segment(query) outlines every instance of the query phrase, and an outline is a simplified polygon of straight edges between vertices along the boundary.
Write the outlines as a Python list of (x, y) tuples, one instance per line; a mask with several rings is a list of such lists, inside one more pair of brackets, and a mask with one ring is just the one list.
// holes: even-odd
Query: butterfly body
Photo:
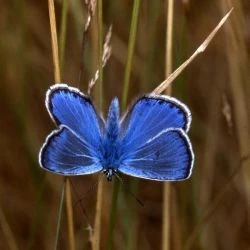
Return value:
[(153, 180), (164, 181), (182, 180), (188, 178), (191, 174), (194, 158), (191, 144), (187, 134), (191, 121), (191, 115), (189, 109), (183, 104), (174, 98), (162, 95), (146, 95), (138, 99), (125, 115), (120, 120), (119, 105), (118, 99), (114, 98), (110, 105), (106, 121), (97, 113), (89, 97), (86, 96), (77, 89), (64, 84), (56, 84), (48, 90), (46, 100), (46, 105), (50, 115), (58, 127), (58, 129), (52, 132), (47, 138), (40, 151), (39, 158), (40, 166), (46, 170), (59, 174), (66, 175), (82, 175), (103, 172), (106, 176), (107, 180), (111, 181), (114, 175), (119, 172), (136, 177)]
[(103, 138), (100, 144), (102, 149), (101, 156), (101, 164), (103, 167), (103, 171), (107, 178), (107, 180), (111, 181), (113, 176), (118, 169), (121, 164), (121, 154), (122, 156), (121, 147), (121, 142), (119, 136), (120, 132), (119, 113), (119, 103), (117, 98), (115, 98), (111, 103), (108, 114), (104, 133)]

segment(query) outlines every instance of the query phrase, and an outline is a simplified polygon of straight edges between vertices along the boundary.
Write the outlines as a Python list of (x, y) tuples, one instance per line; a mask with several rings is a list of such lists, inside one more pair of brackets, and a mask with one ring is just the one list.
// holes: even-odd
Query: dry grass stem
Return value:
[[(110, 26), (110, 27), (107, 34), (105, 38), (105, 40), (103, 48), (102, 63), (102, 67), (104, 68), (111, 55), (111, 46), (110, 42), (112, 33), (112, 26)], [(88, 85), (88, 93), (90, 96), (91, 92), (91, 91), (96, 83), (99, 77), (99, 69), (95, 72), (94, 78), (91, 79)]]
[(69, 250), (75, 250), (75, 240), (74, 235), (73, 218), (72, 201), (72, 199), (71, 188), (69, 179), (67, 177), (66, 182), (66, 187), (65, 192), (66, 198), (66, 202), (67, 218), (68, 222), (69, 238)]
[[(170, 242), (170, 236), (171, 214), (171, 184), (167, 182), (163, 184), (163, 219), (162, 240), (162, 250), (167, 250), (171, 249)], [(166, 40), (166, 50), (165, 63), (165, 74), (166, 78), (171, 74), (172, 70), (172, 66), (173, 36), (173, 27), (174, 5), (174, 1), (172, 0), (167, 0), (166, 2), (167, 10), (166, 8), (167, 18)], [(171, 95), (171, 90), (170, 87), (166, 93), (167, 94)]]
[(233, 7), (221, 20), (218, 24), (205, 40), (198, 48), (189, 59), (188, 59), (178, 68), (164, 81), (156, 88), (154, 89), (152, 93), (159, 94), (166, 90), (168, 87), (181, 72), (195, 59), (197, 55), (204, 52), (207, 47), (214, 37), (219, 30), (226, 21), (230, 15), (233, 10)]
[[(48, 0), (49, 14), (51, 33), (52, 48), (54, 67), (54, 74), (55, 82), (61, 82), (60, 67), (58, 47), (57, 34), (56, 23), (55, 12), (54, 1), (52, 0)], [(65, 191), (66, 199), (66, 205), (68, 224), (69, 244), (69, 249), (71, 250), (75, 250), (74, 229), (73, 221), (72, 202), (70, 184), (70, 183), (68, 179), (66, 179), (66, 187)]]
[(82, 76), (84, 73), (84, 57), (85, 49), (87, 45), (88, 38), (89, 32), (93, 18), (94, 15), (96, 10), (96, 0), (85, 0), (84, 3), (87, 9), (87, 18), (85, 22), (84, 28), (82, 36), (81, 55), (80, 66), (79, 79), (79, 83), (78, 87), (79, 87), (82, 80)]
[(94, 16), (96, 8), (96, 1), (94, 0), (85, 0), (85, 2), (84, 2), (87, 8), (88, 13), (87, 15), (87, 19), (85, 23), (84, 30), (84, 32), (87, 32), (89, 30), (93, 16)]
[(101, 220), (101, 211), (102, 205), (101, 207), (102, 202), (103, 194), (102, 196), (103, 184), (103, 178), (101, 178), (98, 183), (96, 207), (96, 213), (95, 217), (94, 230), (92, 234), (90, 239), (92, 244), (92, 249), (95, 250), (99, 250), (100, 248), (100, 238)]
[(61, 82), (59, 57), (58, 44), (57, 34), (56, 23), (55, 12), (54, 1), (52, 0), (48, 0), (49, 15), (50, 23), (51, 34), (52, 50), (53, 55), (54, 73), (54, 78), (57, 83)]
[[(95, 92), (96, 96), (95, 97), (98, 102), (98, 106), (101, 111), (103, 108), (103, 69), (102, 65), (103, 47), (103, 0), (98, 0), (97, 5), (97, 28), (98, 34), (97, 38), (98, 44), (98, 51), (97, 49), (98, 54), (97, 57), (98, 61), (99, 79), (99, 83), (97, 87)], [(98, 184), (96, 201), (95, 216), (94, 229), (93, 234), (91, 239), (92, 243), (93, 250), (99, 250), (101, 246), (100, 243), (101, 239), (101, 235), (102, 227), (101, 229), (102, 216), (102, 212), (103, 190), (103, 179), (101, 179)]]

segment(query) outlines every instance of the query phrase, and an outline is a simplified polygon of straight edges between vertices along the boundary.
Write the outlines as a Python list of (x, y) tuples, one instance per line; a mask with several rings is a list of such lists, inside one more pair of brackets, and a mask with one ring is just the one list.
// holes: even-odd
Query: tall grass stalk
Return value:
[[(166, 7), (167, 21), (166, 37), (165, 62), (165, 77), (167, 78), (172, 72), (172, 62), (173, 40), (173, 26), (174, 4), (174, 0), (167, 0), (166, 3), (167, 9)], [(162, 250), (167, 250), (171, 249), (170, 244), (170, 238), (171, 212), (170, 207), (171, 209), (170, 201), (171, 203), (171, 188), (170, 183), (164, 183), (163, 186), (163, 218), (162, 239)], [(169, 87), (165, 92), (169, 95), (171, 94), (171, 90)]]
[[(130, 32), (128, 48), (128, 52), (125, 70), (123, 86), (122, 101), (122, 110), (124, 110), (126, 106), (128, 96), (129, 84), (131, 73), (132, 64), (134, 52), (136, 37), (138, 23), (139, 15), (140, 4), (140, 0), (134, 0), (133, 6), (132, 17), (131, 21)], [(120, 189), (120, 185), (119, 181), (115, 178), (113, 189), (111, 210), (109, 222), (108, 244), (107, 250), (111, 250), (113, 247), (113, 235), (115, 223), (117, 207), (119, 190)]]
[(63, 73), (64, 65), (65, 47), (66, 40), (67, 24), (67, 20), (68, 14), (67, 16), (68, 8), (68, 0), (63, 0), (62, 3), (61, 21), (60, 30), (59, 42), (60, 60), (60, 68), (61, 76)]
[[(136, 202), (135, 198), (131, 196), (125, 204), (127, 203), (128, 205), (128, 214), (127, 236), (127, 240), (125, 249), (129, 250), (133, 250), (137, 249), (137, 245), (138, 227), (138, 218), (137, 209), (136, 209), (138, 205)], [(130, 185), (130, 189), (132, 193), (136, 195), (138, 192), (139, 181), (137, 180), (131, 180)]]
[(116, 217), (117, 206), (118, 200), (118, 196), (120, 188), (120, 184), (118, 179), (116, 177), (114, 180), (112, 196), (111, 210), (109, 218), (109, 230), (107, 244), (107, 250), (112, 250), (113, 246), (113, 234), (115, 225)]
[(59, 60), (58, 43), (57, 34), (56, 23), (55, 10), (54, 1), (52, 0), (48, 0), (49, 15), (50, 23), (51, 34), (52, 50), (53, 57), (54, 73), (54, 78), (57, 83), (61, 82), (60, 65)]
[[(54, 73), (55, 82), (61, 82), (60, 65), (59, 55), (58, 48), (57, 32), (56, 25), (55, 9), (53, 0), (48, 0), (49, 15), (51, 32), (52, 52), (53, 55)], [(66, 179), (66, 186), (65, 188), (67, 217), (68, 223), (68, 230), (69, 244), (69, 248), (70, 250), (74, 250), (75, 248), (74, 231), (73, 218), (72, 205), (72, 201), (70, 183), (68, 179)], [(62, 216), (59, 214), (58, 219)], [(56, 241), (58, 240), (57, 238)]]
[(168, 87), (185, 68), (200, 54), (204, 52), (217, 33), (224, 24), (229, 17), (232, 11), (233, 11), (233, 7), (220, 21), (217, 25), (208, 36), (204, 41), (190, 57), (185, 61), (172, 73), (168, 76), (166, 80), (165, 80), (155, 88), (152, 92), (152, 93), (159, 94), (166, 90)]
[(63, 207), (64, 203), (65, 189), (66, 179), (64, 179), (63, 184), (61, 191), (60, 203), (59, 205), (58, 216), (57, 223), (56, 234), (54, 246), (54, 250), (57, 250), (58, 248), (58, 242), (60, 230), (61, 226), (62, 216)]
[(131, 73), (132, 64), (134, 52), (136, 37), (138, 22), (139, 16), (140, 0), (134, 0), (132, 15), (132, 17), (130, 29), (130, 34), (128, 48), (128, 52), (125, 70), (123, 86), (122, 101), (122, 110), (124, 110), (126, 106), (127, 102), (128, 93), (129, 89), (129, 85)]
[(75, 250), (75, 246), (74, 229), (73, 217), (72, 200), (71, 187), (70, 182), (68, 178), (66, 178), (66, 185), (65, 189), (66, 201), (67, 219), (68, 223), (68, 229), (69, 245), (69, 249), (71, 250)]
[(97, 5), (97, 11), (98, 29), (98, 65), (99, 71), (98, 94), (99, 108), (102, 109), (103, 107), (103, 69), (102, 64), (103, 64), (102, 60), (103, 52), (103, 5), (102, 1), (104, 0), (98, 0)]
[[(98, 0), (97, 5), (97, 10), (98, 32), (98, 60), (99, 76), (98, 83), (96, 91), (97, 91), (97, 98), (99, 105), (99, 109), (102, 110), (103, 106), (103, 70), (102, 65), (103, 43), (103, 11), (102, 0)], [(99, 250), (100, 248), (101, 225), (102, 211), (103, 186), (103, 178), (101, 178), (98, 184), (97, 196), (96, 205), (96, 212), (95, 217), (94, 232), (92, 240), (93, 248), (93, 250)]]

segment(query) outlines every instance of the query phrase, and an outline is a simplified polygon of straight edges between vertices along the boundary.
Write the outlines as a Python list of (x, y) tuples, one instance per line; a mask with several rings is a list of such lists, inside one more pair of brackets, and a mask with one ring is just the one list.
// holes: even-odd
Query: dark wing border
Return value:
[(160, 100), (169, 102), (181, 109), (184, 112), (186, 120), (185, 126), (183, 130), (187, 133), (189, 131), (192, 119), (192, 117), (190, 109), (183, 103), (177, 99), (173, 97), (165, 95), (149, 94), (145, 94), (147, 95), (143, 95), (136, 99), (133, 103), (127, 110), (123, 115), (120, 121), (121, 126), (123, 123), (126, 127), (128, 125), (128, 121), (125, 120), (130, 117), (129, 116), (129, 115), (138, 101), (145, 97), (148, 98)]
[(58, 83), (53, 85), (47, 90), (46, 94), (45, 105), (51, 118), (55, 124), (59, 126), (61, 123), (53, 116), (51, 98), (52, 94), (58, 90), (67, 90), (79, 96), (91, 104), (96, 114), (96, 116), (98, 119), (99, 125), (101, 129), (103, 129), (105, 125), (105, 121), (101, 115), (96, 111), (95, 107), (92, 102), (89, 96), (88, 96), (81, 92), (78, 88), (74, 87), (70, 87), (68, 84), (64, 83)]

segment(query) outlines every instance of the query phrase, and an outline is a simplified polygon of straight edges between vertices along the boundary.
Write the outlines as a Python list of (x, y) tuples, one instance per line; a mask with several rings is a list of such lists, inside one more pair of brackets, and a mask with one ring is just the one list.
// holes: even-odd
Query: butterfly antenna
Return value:
[[(85, 209), (81, 202), (80, 203), (81, 211), (82, 211), (84, 217), (88, 225), (87, 228), (89, 228), (93, 229), (93, 227), (91, 225), (89, 218)], [(72, 181), (70, 177), (69, 179), (74, 193), (76, 199), (78, 200), (79, 197), (79, 194)], [(80, 202), (77, 201), (73, 207), (75, 209), (76, 209), (76, 205), (80, 204), (78, 203)]]
[(126, 185), (124, 182), (124, 181), (121, 176), (119, 176), (115, 171), (115, 175), (118, 179), (122, 185), (125, 191), (129, 193), (139, 204), (140, 205), (143, 207), (144, 207), (144, 203), (133, 193), (131, 191)]
[[(79, 199), (77, 201), (74, 205), (74, 208), (78, 206), (76, 205), (80, 205), (78, 204), (83, 205), (81, 204), (82, 202), (89, 194), (90, 193), (94, 190), (95, 190), (101, 178), (99, 177), (102, 177), (100, 174), (97, 180), (94, 184), (95, 185), (91, 185), (82, 198)], [(79, 198), (79, 194), (78, 197)]]

